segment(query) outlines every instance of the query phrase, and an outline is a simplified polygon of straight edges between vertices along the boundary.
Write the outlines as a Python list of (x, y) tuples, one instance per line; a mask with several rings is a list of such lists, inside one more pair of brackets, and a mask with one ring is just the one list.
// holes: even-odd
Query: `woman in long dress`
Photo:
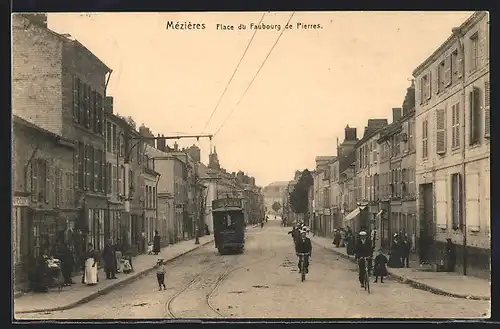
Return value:
[(88, 250), (86, 254), (85, 265), (85, 270), (84, 283), (87, 285), (94, 285), (98, 283), (97, 271), (98, 267), (97, 264), (98, 258), (97, 253), (94, 249), (92, 244), (90, 242), (88, 245)]

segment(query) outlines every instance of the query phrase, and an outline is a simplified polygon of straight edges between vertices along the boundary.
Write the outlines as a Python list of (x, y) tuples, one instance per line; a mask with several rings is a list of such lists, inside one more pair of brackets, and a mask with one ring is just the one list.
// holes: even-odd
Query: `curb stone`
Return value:
[[(66, 305), (57, 307), (41, 309), (35, 309), (19, 311), (14, 311), (15, 314), (39, 313), (46, 312), (50, 312), (68, 310), (89, 302), (112, 291), (113, 290), (120, 287), (131, 283), (139, 279), (155, 270), (155, 266), (145, 269), (130, 276), (128, 276), (119, 282), (110, 285), (87, 296), (81, 299)], [(194, 248), (184, 252), (169, 259), (164, 261), (168, 264), (179, 258), (196, 250), (213, 242), (215, 240), (211, 239), (211, 240), (204, 243), (201, 243)]]
[[(435, 287), (425, 284), (413, 279), (400, 275), (393, 272), (388, 268), (389, 275), (397, 279), (401, 283), (407, 284), (415, 288), (420, 290), (424, 290), (432, 293), (438, 295), (471, 300), (491, 300), (491, 298), (484, 296), (468, 295), (455, 293), (451, 293)], [(355, 263), (355, 259), (347, 255), (337, 251), (333, 249), (328, 248), (314, 241), (311, 242), (338, 255)]]

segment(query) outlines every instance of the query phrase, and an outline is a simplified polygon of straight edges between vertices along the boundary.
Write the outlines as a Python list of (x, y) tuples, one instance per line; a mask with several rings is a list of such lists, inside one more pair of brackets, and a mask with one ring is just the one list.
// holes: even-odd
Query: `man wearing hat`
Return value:
[[(309, 255), (304, 256), (305, 267), (306, 273), (308, 273), (309, 259), (310, 256), (312, 251), (312, 247), (311, 240), (306, 236), (307, 232), (307, 228), (303, 227), (300, 231), (300, 238), (297, 242), (296, 247), (296, 253), (305, 253)], [(298, 266), (300, 271), (301, 266), (300, 257), (299, 259)]]
[(365, 257), (368, 262), (368, 268), (370, 272), (371, 267), (373, 251), (371, 242), (367, 235), (366, 231), (359, 231), (359, 237), (357, 240), (355, 251), (357, 262), (358, 260), (359, 276), (359, 282), (364, 289), (365, 264)]

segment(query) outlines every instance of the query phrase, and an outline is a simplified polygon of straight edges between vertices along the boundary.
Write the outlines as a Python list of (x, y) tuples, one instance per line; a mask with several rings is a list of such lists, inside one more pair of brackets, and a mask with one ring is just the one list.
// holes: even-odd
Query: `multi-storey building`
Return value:
[(476, 12), (460, 26), (452, 30), (452, 35), (427, 59), (412, 72), (416, 80), (416, 176), (419, 193), (417, 201), (420, 227), (419, 251), (421, 260), (438, 264), (443, 261), (446, 238), (461, 247), (457, 248), (457, 270), (465, 274), (473, 274), (489, 277), (490, 272), (490, 115), (489, 36), (489, 17), (487, 12)]
[(13, 261), (15, 273), (16, 284), (24, 284), (35, 259), (44, 249), (54, 256), (57, 243), (67, 242), (64, 233), (67, 228), (71, 229), (76, 217), (73, 183), (73, 155), (75, 147), (73, 142), (14, 115), (13, 120), (12, 163), (12, 180), (13, 198), (12, 221)]
[(380, 177), (379, 194), (380, 210), (376, 219), (376, 223), (379, 230), (380, 244), (376, 246), (388, 249), (390, 245), (391, 237), (394, 233), (406, 233), (412, 242), (413, 249), (415, 247), (418, 236), (416, 213), (415, 165), (414, 100), (415, 90), (413, 85), (407, 89), (407, 93), (402, 108), (393, 108), (393, 122), (382, 131), (378, 140), (379, 156), (379, 173)]
[[(119, 239), (125, 244), (126, 248), (136, 245), (136, 236), (132, 234), (133, 228), (135, 223), (140, 222), (143, 214), (141, 198), (145, 197), (141, 188), (140, 182), (143, 172), (140, 166), (143, 156), (143, 142), (138, 140), (139, 135), (132, 123), (121, 117), (113, 113), (113, 97), (107, 97), (105, 103), (105, 109), (106, 163), (106, 192), (108, 199), (109, 219), (106, 224), (105, 235), (115, 241)], [(125, 186), (125, 134), (129, 134), (129, 138), (133, 141), (129, 145), (129, 171), (128, 176), (129, 187)], [(128, 195), (130, 206), (130, 217), (126, 216), (122, 216), (125, 209), (124, 202), (126, 198), (125, 188), (129, 188)]]
[(75, 142), (73, 183), (75, 191), (76, 205), (79, 211), (75, 226), (98, 250), (104, 246), (104, 225), (106, 221), (107, 199), (105, 192), (106, 157), (104, 138), (104, 121), (103, 100), (106, 95), (106, 88), (111, 70), (88, 49), (69, 35), (62, 35), (49, 30), (43, 20), (31, 20), (30, 15), (13, 15), (13, 102), (13, 112), (23, 119), (64, 138)]
[(352, 128), (347, 125), (344, 131), (345, 133), (344, 140), (337, 148), (337, 154), (338, 164), (336, 167), (336, 172), (331, 174), (338, 178), (336, 180), (338, 187), (337, 191), (338, 197), (338, 220), (336, 228), (340, 228), (345, 226), (344, 221), (345, 216), (355, 210), (357, 206), (356, 202), (354, 186), (354, 171), (356, 158), (355, 147), (358, 141), (356, 128)]
[(370, 230), (374, 228), (375, 223), (375, 219), (379, 211), (378, 198), (379, 173), (378, 162), (378, 149), (377, 141), (379, 137), (381, 129), (387, 125), (387, 119), (369, 119), (368, 124), (365, 128), (362, 139), (357, 142), (356, 147), (356, 169), (354, 181), (355, 185), (358, 208), (347, 215), (343, 220), (352, 222), (351, 228), (355, 231), (362, 229)]
[(317, 185), (312, 187), (315, 192), (315, 208), (316, 214), (315, 218), (316, 222), (314, 226), (317, 230), (317, 234), (324, 236), (330, 236), (333, 231), (333, 223), (331, 215), (330, 198), (330, 180), (331, 176), (330, 167), (331, 163), (336, 160), (336, 156), (318, 156), (315, 158), (316, 166), (313, 178), (314, 183)]

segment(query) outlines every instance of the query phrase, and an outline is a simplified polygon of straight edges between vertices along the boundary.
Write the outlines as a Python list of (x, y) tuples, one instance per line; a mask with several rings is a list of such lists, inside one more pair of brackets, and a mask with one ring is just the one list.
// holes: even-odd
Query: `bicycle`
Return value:
[(309, 256), (311, 254), (307, 253), (297, 253), (297, 254), (299, 257), (300, 264), (301, 264), (299, 272), (300, 272), (301, 276), (301, 282), (305, 281), (306, 272), (305, 261), (305, 256)]
[(369, 266), (368, 257), (362, 257), (362, 259), (364, 259), (365, 272), (364, 277), (364, 288), (369, 294), (371, 293), (370, 288), (369, 268)]

